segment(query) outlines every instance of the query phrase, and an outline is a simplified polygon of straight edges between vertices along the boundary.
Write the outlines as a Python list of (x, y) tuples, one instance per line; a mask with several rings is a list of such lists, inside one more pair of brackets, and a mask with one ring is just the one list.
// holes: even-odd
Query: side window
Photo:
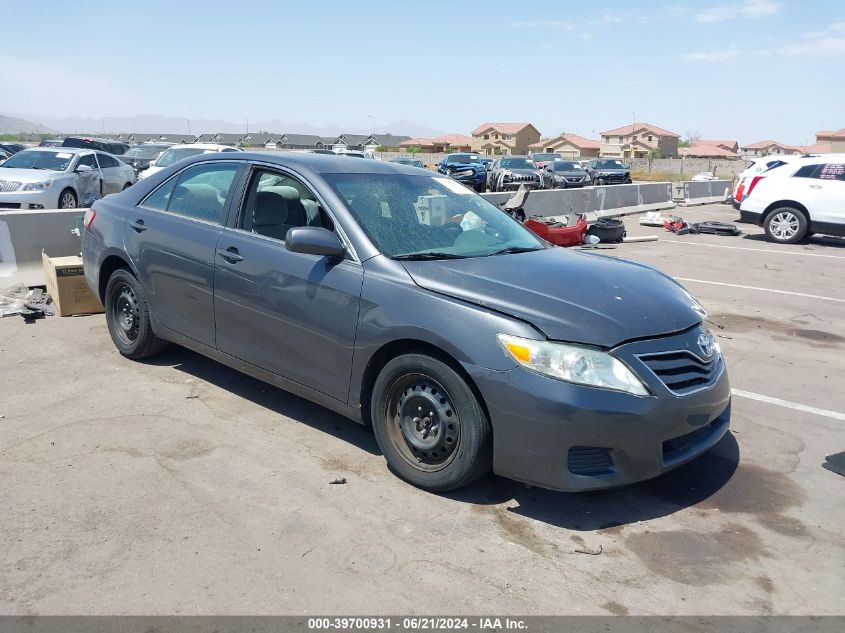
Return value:
[(290, 228), (302, 226), (315, 226), (333, 229), (333, 224), (311, 191), (304, 183), (283, 173), (267, 170), (256, 170), (252, 175), (244, 205), (239, 216), (238, 228), (279, 240), (284, 240)]
[(82, 165), (86, 165), (96, 170), (98, 166), (96, 162), (94, 154), (88, 154), (81, 156), (77, 165), (77, 166)]
[(822, 166), (822, 165), (814, 164), (816, 165), (806, 165), (801, 167), (794, 175), (794, 177), (799, 178), (815, 178), (817, 173)]
[(845, 180), (845, 164), (839, 163), (831, 163), (820, 166), (821, 168), (816, 176), (816, 178), (827, 180), (837, 180), (841, 181)]
[(118, 166), (117, 160), (110, 156), (102, 153), (98, 153), (97, 158), (99, 162), (101, 168), (109, 168)]
[(191, 166), (167, 181), (144, 200), (140, 205), (147, 208), (165, 211), (189, 218), (212, 222), (220, 223), (223, 208), (233, 181), (240, 167), (240, 163), (215, 162), (208, 164), (203, 164)]

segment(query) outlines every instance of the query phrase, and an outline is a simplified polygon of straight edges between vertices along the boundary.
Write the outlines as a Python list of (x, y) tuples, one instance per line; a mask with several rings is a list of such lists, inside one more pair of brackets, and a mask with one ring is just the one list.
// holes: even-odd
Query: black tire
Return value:
[(386, 364), (375, 381), (370, 409), (375, 436), (391, 470), (408, 483), (430, 492), (445, 492), (466, 486), (488, 472), (492, 465), (492, 434), (488, 419), (476, 396), (460, 375), (448, 365), (428, 355), (413, 353), (397, 357)]
[(805, 237), (808, 229), (808, 219), (802, 211), (794, 207), (784, 206), (773, 210), (765, 217), (764, 228), (767, 239), (771, 242), (792, 244), (798, 242)]
[(160, 339), (154, 334), (150, 323), (148, 303), (143, 289), (131, 272), (123, 267), (113, 272), (107, 283), (104, 304), (108, 329), (112, 339), (119, 352), (125, 357), (135, 360), (151, 357), (160, 354), (167, 346), (167, 342)]
[(57, 208), (61, 209), (78, 208), (78, 199), (76, 193), (71, 188), (65, 188), (60, 194)]

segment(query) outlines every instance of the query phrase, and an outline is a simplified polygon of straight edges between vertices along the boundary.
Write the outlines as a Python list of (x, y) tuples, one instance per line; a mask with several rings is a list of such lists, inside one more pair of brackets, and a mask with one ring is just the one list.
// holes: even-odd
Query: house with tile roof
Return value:
[(793, 146), (772, 140), (765, 140), (748, 144), (740, 147), (740, 151), (743, 158), (747, 159), (771, 155), (793, 155), (801, 152), (799, 149)]
[(633, 122), (633, 123), (601, 132), (601, 140), (600, 155), (615, 158), (630, 158), (645, 157), (651, 152), (657, 152), (661, 158), (674, 158), (678, 156), (678, 142), (680, 137), (678, 134), (649, 123)]
[(733, 151), (727, 147), (725, 143), (716, 144), (718, 141), (698, 141), (690, 145), (679, 150), (684, 157), (697, 158), (737, 159), (740, 157), (738, 151)]
[(556, 137), (547, 139), (542, 139), (529, 147), (529, 151), (534, 152), (555, 152), (561, 154), (562, 157), (573, 159), (598, 157), (600, 149), (600, 142), (597, 140), (592, 140), (573, 133), (568, 133), (564, 132)]
[(471, 149), (476, 152), (485, 155), (512, 154), (527, 154), (529, 146), (539, 141), (541, 137), (539, 130), (531, 123), (484, 123), (472, 131)]
[(418, 146), (424, 152), (438, 153), (458, 151), (465, 152), (472, 151), (472, 138), (463, 134), (454, 133), (435, 138), (411, 138), (404, 141), (400, 144), (400, 148), (405, 149), (412, 146)]
[(812, 152), (815, 153), (845, 153), (845, 128), (837, 130), (830, 130), (820, 131), (816, 133), (816, 146), (827, 147), (827, 152)]

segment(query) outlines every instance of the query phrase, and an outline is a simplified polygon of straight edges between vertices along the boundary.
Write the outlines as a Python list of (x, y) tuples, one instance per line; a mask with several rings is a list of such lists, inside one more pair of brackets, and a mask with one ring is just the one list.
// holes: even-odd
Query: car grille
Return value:
[(586, 476), (591, 476), (609, 474), (613, 473), (613, 463), (608, 449), (599, 447), (581, 446), (570, 447), (568, 454), (568, 468), (571, 473)]
[(0, 193), (12, 192), (16, 191), (20, 188), (22, 183), (17, 181), (4, 180), (0, 180)]
[(566, 181), (572, 183), (577, 183), (582, 182), (583, 178), (581, 177), (566, 177)]
[(661, 381), (669, 391), (678, 395), (685, 395), (712, 385), (720, 375), (724, 365), (721, 354), (717, 353), (711, 360), (706, 361), (687, 350), (638, 355), (638, 357)]
[(513, 175), (506, 175), (504, 179), (505, 181), (513, 183), (514, 182), (539, 182), (539, 176), (535, 175), (521, 175), (515, 174)]

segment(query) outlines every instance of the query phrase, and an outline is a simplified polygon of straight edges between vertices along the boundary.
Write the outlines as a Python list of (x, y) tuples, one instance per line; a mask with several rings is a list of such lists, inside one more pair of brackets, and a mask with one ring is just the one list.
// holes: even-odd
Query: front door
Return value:
[(209, 346), (214, 347), (214, 315), (213, 294), (215, 250), (221, 232), (232, 185), (242, 163), (214, 161), (190, 166), (172, 177), (153, 192), (131, 211), (124, 230), (126, 251), (132, 260), (148, 298), (151, 314), (156, 324)]
[(214, 308), (217, 348), (225, 353), (316, 390), (343, 402), (347, 401), (363, 274), (362, 265), (350, 258), (337, 261), (318, 256), (289, 252), (283, 245), (287, 231), (294, 226), (321, 226), (332, 229), (332, 222), (303, 181), (288, 174), (268, 168), (256, 168), (251, 175), (242, 208), (220, 237), (216, 251)]
[(96, 154), (102, 176), (102, 196), (122, 191), (128, 181), (125, 170), (121, 169), (121, 165), (115, 157), (99, 152)]

